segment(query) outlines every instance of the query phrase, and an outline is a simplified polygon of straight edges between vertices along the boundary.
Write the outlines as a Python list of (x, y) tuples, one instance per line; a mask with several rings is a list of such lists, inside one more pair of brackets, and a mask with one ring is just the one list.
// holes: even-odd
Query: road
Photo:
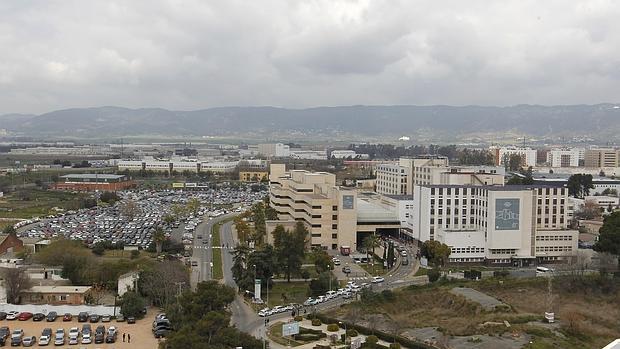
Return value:
[[(214, 225), (233, 216), (235, 214), (228, 214), (206, 220), (199, 224), (194, 231), (193, 247), (191, 260), (197, 262), (198, 266), (192, 266), (192, 271), (190, 277), (190, 284), (194, 290), (198, 282), (212, 279), (212, 264), (213, 260), (212, 245), (213, 238), (211, 234)], [(198, 235), (202, 237), (202, 239), (197, 239)], [(224, 256), (226, 253), (222, 253)]]

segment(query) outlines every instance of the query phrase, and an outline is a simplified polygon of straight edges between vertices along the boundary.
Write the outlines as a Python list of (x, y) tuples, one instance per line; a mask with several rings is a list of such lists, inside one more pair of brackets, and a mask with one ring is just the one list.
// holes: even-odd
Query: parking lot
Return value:
[[(186, 238), (192, 235), (194, 227), (202, 220), (201, 216), (207, 213), (225, 213), (221, 206), (240, 205), (248, 206), (264, 197), (265, 192), (254, 192), (249, 189), (220, 188), (192, 192), (174, 191), (170, 190), (162, 191), (135, 191), (119, 193), (122, 200), (109, 207), (102, 206), (63, 213), (38, 220), (35, 224), (28, 225), (18, 230), (18, 236), (23, 237), (46, 239), (62, 237), (74, 240), (81, 240), (90, 245), (102, 241), (108, 241), (125, 246), (134, 246), (145, 250), (153, 242), (153, 235), (157, 227), (162, 227), (166, 235), (180, 242), (184, 239), (186, 244), (191, 244), (191, 240)], [(184, 207), (191, 199), (196, 199), (200, 202), (201, 207), (195, 217), (193, 213), (188, 213), (180, 222), (166, 223), (163, 218), (169, 214), (173, 213), (173, 207)], [(127, 209), (123, 208), (130, 199), (136, 206), (135, 215), (127, 215)]]
[[(52, 342), (47, 346), (62, 348), (113, 348), (152, 349), (157, 348), (158, 341), (153, 335), (151, 330), (156, 311), (152, 310), (144, 319), (137, 320), (135, 324), (127, 324), (127, 322), (117, 322), (113, 320), (107, 323), (91, 323), (93, 333), (98, 325), (104, 325), (107, 331), (110, 326), (116, 326), (118, 333), (117, 341), (114, 343), (107, 343), (97, 344), (93, 343), (89, 344), (68, 345), (68, 335), (70, 328), (75, 327), (82, 328), (83, 323), (79, 323), (74, 315), (72, 321), (63, 321), (62, 316), (53, 322), (42, 321), (36, 322), (31, 319), (23, 321), (15, 320), (4, 320), (0, 321), (0, 326), (8, 326), (11, 332), (17, 329), (22, 329), (24, 332), (24, 336), (36, 336), (36, 342), (33, 347), (39, 347), (38, 343), (44, 327), (52, 329)], [(66, 338), (65, 345), (59, 346), (55, 346), (53, 342), (54, 333), (60, 328), (64, 329)], [(131, 335), (131, 343), (122, 343), (122, 334)], [(10, 347), (10, 335), (6, 345)], [(82, 336), (78, 337), (81, 341)]]

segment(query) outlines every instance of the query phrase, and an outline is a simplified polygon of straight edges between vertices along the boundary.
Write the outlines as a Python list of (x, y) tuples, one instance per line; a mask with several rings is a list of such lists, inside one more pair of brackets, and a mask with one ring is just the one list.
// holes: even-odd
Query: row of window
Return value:
[(516, 254), (516, 249), (492, 249), (490, 250), (491, 254), (508, 254), (512, 255)]
[(573, 247), (571, 246), (537, 246), (536, 248), (536, 252), (569, 252), (573, 251)]
[(573, 240), (573, 236), (569, 235), (544, 235), (542, 236), (536, 236), (536, 241), (571, 241)]
[[(314, 238), (321, 238), (321, 233), (313, 233), (311, 236)], [(331, 236), (332, 239), (336, 239), (338, 238), (338, 234), (336, 233), (332, 233)]]
[(484, 253), (484, 248), (472, 247), (461, 248), (457, 247), (453, 247), (452, 249), (451, 247), (451, 253), (457, 253), (455, 254), (466, 253)]

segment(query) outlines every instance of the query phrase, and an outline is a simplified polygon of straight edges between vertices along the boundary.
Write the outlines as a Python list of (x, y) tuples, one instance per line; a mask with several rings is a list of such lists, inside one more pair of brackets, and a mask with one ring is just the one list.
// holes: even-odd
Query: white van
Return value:
[(548, 273), (553, 272), (553, 270), (549, 268), (540, 266), (536, 268), (536, 273), (539, 274)]

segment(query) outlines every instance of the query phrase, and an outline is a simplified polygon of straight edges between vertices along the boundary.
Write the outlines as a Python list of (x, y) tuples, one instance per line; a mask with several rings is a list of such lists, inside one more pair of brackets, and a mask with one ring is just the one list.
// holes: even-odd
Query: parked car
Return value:
[(111, 315), (107, 314), (101, 316), (101, 321), (104, 322), (110, 322), (111, 320)]
[(127, 319), (127, 323), (130, 324), (135, 324), (136, 322), (135, 317), (131, 316), (126, 318)]
[(39, 339), (39, 346), (46, 346), (50, 344), (52, 333), (52, 329), (50, 328), (45, 328), (42, 332), (42, 333)]
[(27, 336), (22, 339), (22, 344), (24, 347), (28, 347), (33, 346), (36, 342), (36, 337), (34, 336)]
[(71, 345), (75, 345), (79, 344), (79, 339), (77, 335), (69, 335), (69, 339), (68, 344)]
[(5, 320), (7, 315), (7, 313), (5, 312), (0, 312), (0, 320)]
[(3, 346), (5, 345), (6, 341), (9, 337), (10, 333), (10, 330), (8, 326), (2, 326), (4, 327), (0, 327), (0, 345)]
[(155, 338), (159, 338), (166, 337), (171, 330), (166, 328), (160, 328), (155, 330), (154, 329), (153, 335), (154, 333)]
[(72, 321), (72, 314), (68, 313), (65, 313), (63, 316), (63, 320), (64, 322), (71, 321)]
[(90, 332), (86, 333), (84, 333), (82, 334), (82, 338), (81, 343), (84, 344), (88, 344), (92, 343), (92, 338)]
[(41, 321), (46, 318), (46, 315), (42, 313), (35, 313), (32, 318), (34, 322), (35, 321)]
[(24, 331), (21, 329), (17, 329), (13, 331), (11, 335), (11, 346), (20, 346), (24, 335)]
[(125, 317), (121, 314), (118, 314), (116, 317), (116, 321), (119, 322), (123, 322), (125, 321)]
[(86, 312), (80, 312), (78, 315), (78, 322), (87, 322), (89, 318), (89, 314)]
[(105, 326), (101, 325), (96, 328), (94, 337), (95, 339), (95, 343), (98, 344), (104, 343), (105, 339)]
[(58, 346), (66, 344), (65, 343), (65, 336), (64, 329), (60, 328), (58, 329), (57, 329), (55, 334), (54, 345)]
[(33, 317), (33, 313), (27, 312), (21, 312), (18, 316), (18, 320), (21, 321), (25, 321), (31, 319)]
[(108, 343), (115, 343), (117, 338), (117, 332), (116, 330), (113, 326), (109, 328), (105, 338), (105, 342)]
[(93, 332), (92, 331), (91, 325), (88, 323), (86, 323), (82, 325), (82, 334), (89, 333)]
[(50, 322), (54, 322), (58, 316), (57, 313), (58, 312), (52, 311), (48, 313), (46, 317), (46, 321)]
[(100, 318), (99, 315), (95, 314), (91, 314), (89, 317), (89, 322), (94, 323), (95, 323), (99, 322)]
[(16, 320), (19, 314), (19, 312), (15, 311), (9, 311), (6, 316), (6, 320)]
[(347, 274), (351, 273), (351, 268), (349, 266), (345, 266), (342, 268), (342, 272)]

